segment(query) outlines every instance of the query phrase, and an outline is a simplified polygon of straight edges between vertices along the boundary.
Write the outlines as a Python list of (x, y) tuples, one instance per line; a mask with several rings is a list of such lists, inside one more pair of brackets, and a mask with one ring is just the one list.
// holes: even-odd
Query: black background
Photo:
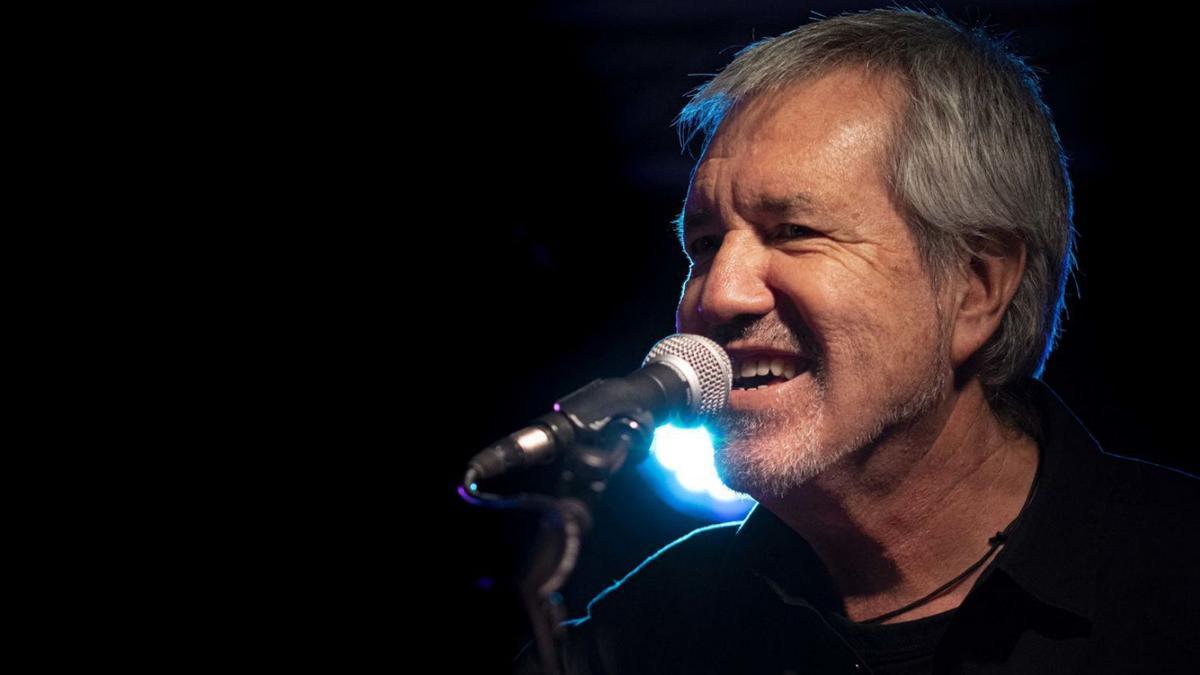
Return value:
[[(704, 2), (675, 0), (652, 3), (542, 3), (485, 8), (422, 26), (425, 48), (401, 46), (401, 86), (420, 120), (400, 135), (433, 144), (433, 154), (396, 159), (402, 168), (418, 164), (421, 184), (437, 190), (407, 197), (434, 210), (409, 226), (434, 242), (403, 255), (421, 268), (420, 286), (404, 290), (400, 311), (426, 344), (418, 350), (426, 412), (454, 423), (445, 433), (433, 525), (449, 646), (438, 656), (482, 672), (502, 672), (529, 634), (510, 581), (530, 524), (517, 517), (470, 509), (459, 501), (453, 489), (471, 453), (544, 412), (554, 399), (594, 379), (632, 371), (655, 340), (673, 331), (673, 311), (687, 266), (669, 226), (683, 199), (692, 159), (680, 150), (671, 122), (691, 90), (755, 39), (784, 32), (808, 20), (810, 9), (829, 15), (878, 5), (864, 3)], [(1011, 47), (1043, 72), (1043, 88), (1068, 154), (1074, 183), (1080, 275), (1069, 289), (1064, 334), (1043, 376), (1109, 451), (1198, 471), (1189, 433), (1194, 375), (1190, 319), (1195, 286), (1192, 145), (1190, 18), (1153, 9), (1091, 3), (1031, 2), (941, 3), (953, 18), (1013, 33)], [(615, 477), (565, 595), (572, 617), (583, 614), (588, 599), (663, 545), (701, 523), (672, 513), (652, 495), (634, 471)], [(438, 73), (431, 82), (408, 80), (408, 71)], [(458, 414), (457, 403), (470, 401), (470, 414)], [(407, 305), (415, 294), (430, 306)]]

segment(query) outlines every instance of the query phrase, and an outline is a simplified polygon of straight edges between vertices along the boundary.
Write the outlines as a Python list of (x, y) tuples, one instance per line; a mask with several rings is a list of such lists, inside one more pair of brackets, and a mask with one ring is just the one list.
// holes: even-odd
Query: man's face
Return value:
[[(869, 446), (904, 423), (923, 418), (942, 398), (950, 376), (949, 329), (919, 258), (914, 239), (889, 199), (880, 165), (895, 93), (855, 71), (841, 70), (814, 81), (795, 85), (772, 97), (752, 100), (732, 110), (697, 166), (684, 209), (684, 243), (692, 263), (677, 312), (677, 330), (710, 336), (727, 348), (734, 360), (735, 384), (728, 411), (714, 420), (718, 469), (728, 486), (758, 498), (777, 498), (856, 450)], [(766, 387), (747, 391), (737, 378), (777, 359), (784, 374), (758, 377), (747, 384), (766, 383)]]

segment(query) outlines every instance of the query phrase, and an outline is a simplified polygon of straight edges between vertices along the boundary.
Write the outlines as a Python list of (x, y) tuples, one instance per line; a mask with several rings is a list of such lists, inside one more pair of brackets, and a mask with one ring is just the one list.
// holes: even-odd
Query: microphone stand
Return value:
[(541, 513), (538, 529), (518, 589), (531, 625), (544, 675), (561, 675), (565, 665), (560, 659), (567, 612), (559, 592), (576, 566), (583, 537), (592, 527), (591, 507), (606, 489), (609, 479), (631, 458), (635, 464), (645, 459), (653, 432), (653, 418), (644, 414), (618, 417), (608, 421), (602, 428), (577, 435), (576, 441), (565, 451), (555, 495), (520, 494), (510, 498), (479, 492), (473, 470), (468, 470), (458, 494), (470, 503), (488, 508), (533, 510)]

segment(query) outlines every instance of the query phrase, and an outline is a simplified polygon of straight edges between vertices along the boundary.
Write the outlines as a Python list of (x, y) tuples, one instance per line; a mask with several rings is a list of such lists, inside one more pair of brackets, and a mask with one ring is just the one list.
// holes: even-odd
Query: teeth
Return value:
[[(754, 377), (771, 375), (789, 380), (795, 377), (799, 368), (799, 364), (796, 358), (790, 358), (783, 355), (770, 358), (751, 358), (735, 363), (737, 379), (745, 379)], [(762, 388), (766, 388), (768, 384), (751, 388), (735, 386), (736, 389), (750, 390)]]
[(751, 361), (747, 361), (742, 364), (741, 369), (741, 375), (743, 378), (754, 377), (757, 373), (757, 367), (755, 363)]

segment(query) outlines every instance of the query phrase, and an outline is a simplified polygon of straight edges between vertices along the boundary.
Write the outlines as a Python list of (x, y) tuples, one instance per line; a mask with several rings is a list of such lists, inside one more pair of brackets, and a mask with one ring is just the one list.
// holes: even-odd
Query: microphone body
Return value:
[(470, 465), (477, 479), (491, 478), (521, 467), (549, 462), (562, 451), (579, 441), (586, 441), (598, 434), (614, 419), (624, 417), (649, 421), (652, 427), (671, 421), (693, 426), (702, 416), (722, 409), (727, 403), (732, 381), (732, 365), (720, 345), (701, 336), (676, 334), (657, 343), (639, 369), (624, 377), (596, 380), (559, 400), (554, 406), (554, 412), (539, 417), (534, 423), (499, 440), (472, 458)]

